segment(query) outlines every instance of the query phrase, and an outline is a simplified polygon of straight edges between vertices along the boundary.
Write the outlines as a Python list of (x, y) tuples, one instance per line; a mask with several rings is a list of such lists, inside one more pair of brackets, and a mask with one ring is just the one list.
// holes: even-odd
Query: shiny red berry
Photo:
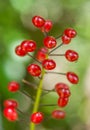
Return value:
[(56, 64), (54, 60), (50, 59), (46, 59), (42, 62), (42, 66), (47, 70), (51, 70), (55, 68), (56, 66)]
[(4, 109), (3, 113), (6, 118), (10, 121), (16, 121), (18, 119), (18, 115), (16, 110), (14, 109), (16, 108), (11, 107), (8, 107), (4, 108)]
[(30, 119), (31, 121), (32, 122), (36, 124), (38, 124), (42, 122), (44, 117), (43, 114), (44, 113), (38, 112), (32, 114)]
[(20, 88), (20, 84), (18, 82), (14, 81), (10, 82), (9, 82), (8, 86), (8, 90), (11, 92), (15, 92), (19, 90)]
[(4, 107), (10, 107), (17, 108), (18, 106), (18, 104), (16, 100), (12, 99), (8, 99), (6, 100), (5, 100), (3, 104), (4, 104)]
[(44, 38), (44, 46), (48, 48), (49, 49), (51, 49), (55, 47), (57, 43), (55, 38), (51, 36), (48, 36)]
[(21, 45), (22, 49), (26, 52), (31, 52), (35, 51), (36, 47), (36, 42), (32, 40), (26, 40), (22, 42)]
[(32, 23), (35, 24), (33, 25), (39, 28), (41, 28), (43, 25), (44, 27), (45, 21), (42, 17), (38, 16), (34, 16), (32, 19)]
[(15, 52), (17, 55), (22, 57), (26, 55), (28, 53), (24, 50), (23, 50), (21, 46), (19, 45), (15, 48)]
[(55, 89), (58, 94), (61, 98), (69, 97), (71, 94), (70, 90), (68, 85), (64, 83), (58, 83), (55, 85)]
[(65, 118), (66, 114), (64, 111), (60, 110), (54, 110), (52, 113), (52, 117), (56, 119), (61, 119)]
[(52, 25), (52, 21), (48, 20), (46, 20), (44, 26), (43, 25), (43, 29), (45, 32), (49, 32), (52, 28), (53, 24)]
[(31, 64), (27, 67), (27, 71), (33, 76), (39, 76), (41, 73), (41, 68), (36, 64)]
[(63, 107), (65, 107), (68, 103), (69, 99), (67, 98), (63, 98), (59, 97), (58, 102), (58, 106)]
[(77, 84), (79, 82), (79, 78), (78, 78), (77, 74), (76, 74), (73, 72), (67, 72), (67, 74), (66, 75), (68, 80), (73, 84)]
[(65, 44), (69, 44), (71, 42), (71, 38), (65, 35), (64, 35), (60, 38), (62, 39), (62, 43)]
[(66, 59), (71, 62), (77, 61), (79, 57), (78, 53), (73, 50), (67, 50), (65, 54)]
[(48, 49), (44, 47), (39, 50), (38, 51), (36, 57), (36, 58), (41, 62), (46, 59), (48, 50), (46, 50)]
[(67, 28), (64, 32), (64, 34), (68, 36), (70, 38), (74, 38), (77, 34), (77, 32), (72, 28)]

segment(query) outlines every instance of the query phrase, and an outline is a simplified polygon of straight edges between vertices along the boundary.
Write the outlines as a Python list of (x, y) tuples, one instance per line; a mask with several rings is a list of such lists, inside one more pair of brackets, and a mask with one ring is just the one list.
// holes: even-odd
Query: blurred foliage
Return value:
[[(90, 120), (88, 124), (88, 115), (89, 113), (85, 116), (86, 106), (89, 106), (90, 109), (90, 105), (86, 105), (84, 104), (90, 104), (89, 101), (90, 101), (90, 97), (88, 98), (84, 91), (86, 89), (87, 92), (87, 89), (84, 83), (87, 70), (90, 64), (90, 59), (89, 55), (90, 51), (90, 42), (89, 44), (90, 38), (90, 1), (88, 0), (52, 0), (0, 0), (0, 130), (18, 130), (22, 129), (23, 130), (27, 130), (29, 129), (27, 124), (28, 122), (26, 117), (27, 116), (23, 117), (25, 121), (20, 120), (20, 122), (18, 121), (14, 123), (8, 121), (4, 118), (2, 113), (3, 109), (3, 101), (8, 98), (13, 98), (17, 99), (19, 103), (20, 109), (26, 113), (30, 113), (32, 106), (30, 106), (30, 100), (28, 99), (19, 93), (15, 94), (10, 94), (12, 93), (8, 92), (7, 87), (8, 82), (12, 80), (16, 80), (21, 83), (23, 91), (24, 90), (32, 94), (33, 90), (28, 89), (28, 87), (23, 84), (21, 82), (22, 78), (26, 78), (31, 81), (38, 83), (38, 81), (34, 79), (27, 74), (25, 69), (28, 63), (30, 63), (32, 59), (31, 60), (28, 56), (24, 58), (19, 58), (19, 57), (15, 55), (14, 50), (15, 46), (19, 44), (22, 40), (27, 39), (31, 39), (35, 40), (38, 44), (38, 47), (42, 46), (42, 42), (43, 36), (41, 32), (34, 27), (33, 26), (31, 22), (31, 19), (33, 15), (40, 15), (47, 19), (51, 19), (53, 21), (54, 25), (54, 26), (50, 34), (51, 35), (58, 36), (56, 35), (61, 34), (66, 27), (72, 27), (76, 29), (78, 33), (78, 34), (77, 38), (73, 40), (71, 44), (67, 47), (64, 48), (66, 49), (70, 48), (74, 49), (79, 52), (80, 57), (79, 61), (75, 64), (76, 63), (66, 63), (65, 61), (67, 70), (71, 70), (77, 72), (79, 75), (80, 79), (80, 83), (76, 87), (72, 86), (71, 87), (72, 96), (71, 96), (69, 105), (65, 108), (67, 115), (66, 119), (59, 121), (51, 119), (47, 120), (43, 123), (43, 126), (37, 127), (37, 129), (48, 130), (61, 130), (59, 129), (66, 130), (90, 130), (90, 127), (88, 129), (88, 125), (90, 126)], [(57, 96), (52, 93), (50, 94), (49, 94), (44, 98), (42, 100), (43, 103), (48, 103), (52, 102), (52, 98), (55, 103), (57, 99)], [(50, 115), (50, 111), (54, 109), (53, 107), (51, 108), (47, 107), (49, 108), (40, 108), (40, 110), (44, 111), (46, 117)], [(20, 113), (21, 118), (22, 120), (22, 115)], [(90, 88), (89, 91), (90, 93)], [(27, 103), (26, 100), (27, 99)]]

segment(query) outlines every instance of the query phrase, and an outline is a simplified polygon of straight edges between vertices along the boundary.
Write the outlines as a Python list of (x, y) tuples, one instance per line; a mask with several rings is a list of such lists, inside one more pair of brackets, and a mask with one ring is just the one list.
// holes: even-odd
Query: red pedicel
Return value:
[(19, 90), (20, 88), (20, 84), (18, 82), (14, 81), (10, 82), (9, 82), (8, 86), (8, 90), (11, 92), (15, 92)]
[(35, 51), (36, 47), (36, 42), (32, 40), (26, 40), (22, 42), (21, 45), (22, 49), (26, 52), (31, 52)]
[(31, 64), (27, 67), (27, 71), (33, 76), (39, 76), (41, 73), (41, 68), (36, 64)]
[(10, 121), (16, 121), (18, 119), (18, 115), (16, 110), (14, 109), (16, 108), (10, 107), (6, 107), (5, 109), (4, 107), (3, 113), (6, 118)]
[(77, 84), (79, 82), (79, 78), (78, 78), (77, 74), (76, 74), (73, 72), (67, 72), (67, 74), (66, 75), (68, 80), (73, 84)]
[(35, 26), (39, 28), (43, 27), (45, 23), (45, 20), (40, 16), (35, 16), (32, 18), (32, 22), (34, 25)]
[(44, 117), (43, 114), (44, 113), (38, 112), (32, 114), (30, 119), (31, 121), (32, 122), (36, 124), (38, 124), (42, 122)]
[(52, 117), (56, 119), (61, 119), (65, 118), (66, 114), (64, 111), (60, 110), (54, 110), (52, 113)]
[(42, 66), (47, 70), (51, 70), (55, 68), (56, 66), (56, 64), (54, 60), (50, 59), (46, 59), (42, 62)]

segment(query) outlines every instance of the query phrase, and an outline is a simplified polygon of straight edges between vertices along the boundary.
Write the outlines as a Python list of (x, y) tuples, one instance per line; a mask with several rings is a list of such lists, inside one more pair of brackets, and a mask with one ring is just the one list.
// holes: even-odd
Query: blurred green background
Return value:
[[(59, 120), (49, 119), (44, 121), (42, 125), (36, 127), (36, 130), (90, 130), (90, 82), (90, 55), (89, 57), (90, 51), (90, 0), (0, 0), (0, 130), (29, 130), (27, 113), (31, 113), (32, 108), (30, 99), (20, 93), (12, 94), (7, 90), (7, 85), (9, 81), (15, 80), (19, 82), (24, 90), (30, 94), (33, 90), (28, 89), (27, 85), (22, 84), (21, 79), (25, 78), (38, 84), (38, 80), (31, 77), (27, 74), (25, 69), (28, 64), (33, 61), (28, 56), (21, 58), (15, 55), (14, 49), (22, 40), (27, 39), (32, 39), (36, 41), (38, 47), (42, 46), (43, 34), (36, 28), (32, 25), (31, 20), (34, 15), (40, 15), (46, 19), (51, 19), (54, 24), (53, 28), (50, 33), (50, 35), (57, 36), (62, 34), (63, 30), (68, 27), (72, 27), (77, 30), (78, 36), (74, 39), (72, 41), (70, 45), (62, 47), (62, 49), (57, 49), (57, 54), (60, 50), (62, 52), (69, 48), (75, 50), (79, 53), (80, 57), (77, 63), (69, 63), (63, 58), (59, 57), (55, 59), (58, 65), (56, 70), (61, 72), (72, 71), (76, 72), (80, 76), (80, 81), (78, 85), (72, 86), (70, 83), (72, 95), (70, 98), (70, 101), (68, 105), (64, 110), (66, 111), (67, 115), (64, 120)], [(20, 120), (14, 123), (7, 121), (3, 116), (3, 101), (8, 98), (14, 98), (18, 100), (19, 104), (19, 109), (26, 114), (20, 114)], [(44, 87), (48, 85), (47, 89), (54, 87), (55, 83), (63, 80), (63, 81), (67, 83), (67, 80), (55, 75), (45, 76)], [(55, 93), (51, 93), (41, 99), (43, 103), (52, 103), (57, 101), (57, 96)], [(40, 108), (47, 115), (45, 116), (50, 116), (51, 111), (56, 107), (50, 107), (46, 108)], [(60, 40), (57, 41), (60, 42)]]

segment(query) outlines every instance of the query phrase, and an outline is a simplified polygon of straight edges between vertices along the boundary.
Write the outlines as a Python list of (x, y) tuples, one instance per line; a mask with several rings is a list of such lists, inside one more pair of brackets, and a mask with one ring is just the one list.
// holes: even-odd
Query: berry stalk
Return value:
[[(33, 113), (37, 112), (38, 110), (40, 99), (42, 92), (43, 79), (44, 77), (45, 71), (46, 70), (42, 69), (42, 77), (39, 83), (38, 90), (37, 91), (36, 98), (33, 109)], [(35, 130), (35, 124), (31, 122), (30, 125), (30, 130)]]

